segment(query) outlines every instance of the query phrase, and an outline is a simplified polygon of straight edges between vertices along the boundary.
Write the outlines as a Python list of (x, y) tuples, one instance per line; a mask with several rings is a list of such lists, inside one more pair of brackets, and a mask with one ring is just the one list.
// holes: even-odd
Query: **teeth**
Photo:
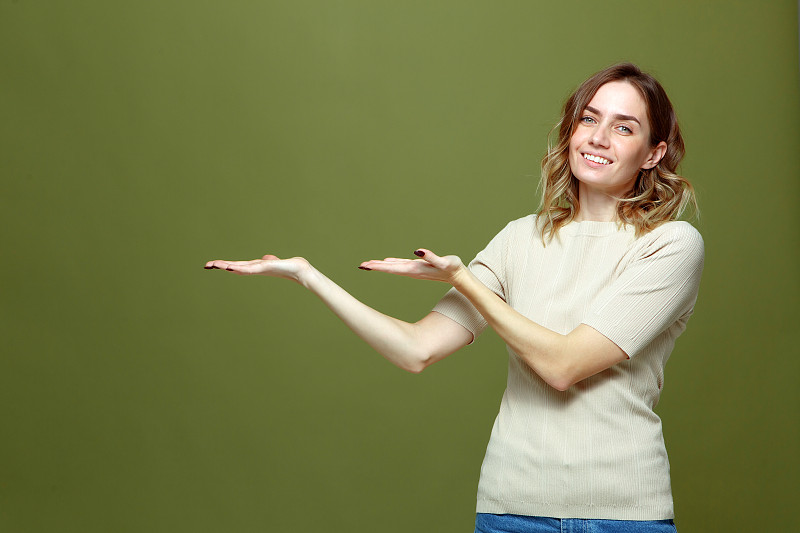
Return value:
[(587, 154), (583, 154), (583, 157), (588, 160), (594, 162), (605, 165), (610, 164), (610, 161), (604, 158)]

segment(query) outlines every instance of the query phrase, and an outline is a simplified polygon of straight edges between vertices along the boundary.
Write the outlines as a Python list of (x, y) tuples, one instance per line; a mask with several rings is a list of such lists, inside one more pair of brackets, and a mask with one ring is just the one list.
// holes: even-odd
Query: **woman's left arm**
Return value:
[(423, 259), (414, 260), (391, 258), (380, 261), (370, 261), (362, 263), (361, 268), (412, 277), (446, 282), (454, 287), (467, 298), (511, 349), (520, 357), (549, 385), (561, 391), (584, 379), (627, 359), (627, 354), (603, 334), (582, 323), (569, 333), (563, 335), (537, 324), (515, 310), (481, 282), (456, 256), (439, 257), (429, 250), (419, 249), (414, 253)]

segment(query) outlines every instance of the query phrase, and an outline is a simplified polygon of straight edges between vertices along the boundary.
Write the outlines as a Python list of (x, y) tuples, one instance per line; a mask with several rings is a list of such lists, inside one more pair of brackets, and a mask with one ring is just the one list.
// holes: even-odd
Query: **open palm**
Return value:
[(419, 249), (414, 252), (421, 259), (387, 258), (383, 260), (372, 260), (363, 262), (359, 267), (364, 270), (372, 270), (420, 279), (440, 281), (452, 284), (463, 272), (465, 268), (460, 258), (454, 255), (438, 256), (429, 250), (425, 249)]

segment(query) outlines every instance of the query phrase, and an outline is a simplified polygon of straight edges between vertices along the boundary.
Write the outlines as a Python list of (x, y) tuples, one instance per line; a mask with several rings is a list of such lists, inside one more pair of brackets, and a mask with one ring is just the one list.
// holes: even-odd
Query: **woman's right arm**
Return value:
[(391, 362), (402, 369), (416, 373), (420, 372), (426, 367), (454, 352), (472, 341), (472, 333), (454, 321), (438, 313), (432, 312), (416, 323), (405, 322), (381, 313), (359, 301), (315, 268), (305, 259), (298, 257), (282, 260), (272, 255), (265, 255), (262, 259), (251, 261), (233, 261), (217, 260), (208, 262), (204, 268), (226, 270), (242, 275), (263, 275), (288, 279), (296, 282), (313, 292), (356, 334)]

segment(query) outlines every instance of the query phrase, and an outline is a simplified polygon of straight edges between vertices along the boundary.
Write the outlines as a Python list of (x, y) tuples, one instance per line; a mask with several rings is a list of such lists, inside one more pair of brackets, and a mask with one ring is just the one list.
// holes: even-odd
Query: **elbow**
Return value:
[(560, 392), (564, 392), (577, 383), (582, 379), (579, 375), (577, 369), (566, 363), (562, 363), (553, 366), (549, 375), (545, 380), (549, 385)]
[(568, 361), (555, 366), (549, 376), (545, 380), (550, 386), (557, 390), (562, 392), (579, 383), (592, 374), (586, 373), (586, 369), (577, 364), (570, 364)]
[(405, 365), (402, 369), (412, 374), (418, 374), (422, 372), (426, 367), (425, 365), (416, 364), (414, 365)]
[(561, 392), (565, 391), (579, 381), (574, 370), (568, 365), (560, 361), (550, 361), (545, 364), (532, 364), (533, 359), (525, 357), (524, 359), (535, 373), (549, 386)]
[(400, 366), (400, 368), (411, 374), (418, 374), (422, 372), (427, 366), (427, 365), (416, 363), (408, 363)]
[(420, 373), (434, 362), (433, 358), (429, 356), (418, 357), (419, 356), (414, 358), (411, 362), (407, 363), (404, 369), (409, 372), (414, 374), (418, 374)]
[(413, 374), (418, 374), (420, 373), (434, 362), (432, 357), (426, 354), (412, 353), (402, 359), (402, 364), (398, 364), (397, 366), (406, 371)]
[(430, 346), (424, 345), (417, 345), (404, 357), (405, 363), (402, 368), (411, 373), (418, 374), (436, 362), (442, 359), (446, 354), (440, 353)]
[(566, 376), (556, 376), (550, 378), (546, 381), (548, 385), (557, 390), (561, 392), (568, 390), (568, 389), (577, 382)]

